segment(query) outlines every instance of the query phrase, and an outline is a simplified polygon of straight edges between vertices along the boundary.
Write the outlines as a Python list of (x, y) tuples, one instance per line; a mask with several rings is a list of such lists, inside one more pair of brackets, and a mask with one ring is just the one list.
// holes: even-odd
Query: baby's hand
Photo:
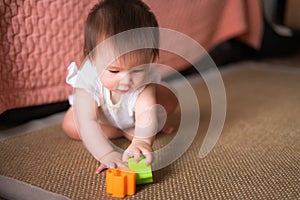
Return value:
[(96, 172), (97, 174), (104, 170), (104, 169), (111, 168), (123, 167), (127, 167), (125, 162), (122, 161), (122, 155), (119, 153), (115, 151), (112, 151), (101, 158), (100, 163), (101, 161), (101, 164), (97, 170)]
[(135, 162), (138, 162), (141, 155), (143, 155), (146, 157), (146, 161), (145, 164), (148, 165), (152, 163), (153, 159), (153, 158), (152, 154), (153, 150), (151, 146), (148, 142), (141, 140), (137, 140), (133, 139), (131, 144), (129, 146), (124, 152), (122, 160), (125, 162), (127, 162), (130, 157), (134, 157)]

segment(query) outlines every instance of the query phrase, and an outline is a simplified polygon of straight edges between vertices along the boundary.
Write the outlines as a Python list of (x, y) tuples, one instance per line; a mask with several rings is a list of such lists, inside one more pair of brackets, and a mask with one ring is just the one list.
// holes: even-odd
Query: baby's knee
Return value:
[(113, 126), (100, 124), (101, 129), (104, 135), (109, 139), (114, 139), (119, 138), (123, 136), (124, 136), (123, 133), (123, 131)]
[(77, 128), (73, 119), (73, 117), (70, 113), (69, 111), (68, 111), (65, 116), (62, 123), (62, 128), (66, 134), (68, 136), (73, 139), (80, 140), (80, 138)]

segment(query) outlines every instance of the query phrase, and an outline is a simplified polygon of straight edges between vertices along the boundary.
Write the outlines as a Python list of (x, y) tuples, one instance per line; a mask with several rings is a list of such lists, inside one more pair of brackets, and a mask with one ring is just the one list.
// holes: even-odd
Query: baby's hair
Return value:
[[(84, 56), (93, 56), (93, 51), (98, 44), (104, 40), (121, 32), (137, 28), (150, 27), (158, 27), (158, 24), (155, 15), (151, 12), (149, 7), (144, 3), (140, 0), (101, 0), (93, 7), (88, 16), (85, 27), (84, 44)], [(158, 48), (159, 38), (159, 34), (158, 29), (150, 29), (153, 30), (150, 34), (143, 35), (141, 38), (135, 38), (138, 36), (131, 36), (126, 43), (135, 42), (139, 39), (145, 41), (144, 38), (147, 37), (147, 42), (157, 48), (144, 49), (139, 52), (144, 54), (148, 54), (153, 62), (158, 56), (159, 52)], [(121, 47), (116, 47), (120, 44), (114, 45), (116, 49), (117, 48), (123, 48)]]

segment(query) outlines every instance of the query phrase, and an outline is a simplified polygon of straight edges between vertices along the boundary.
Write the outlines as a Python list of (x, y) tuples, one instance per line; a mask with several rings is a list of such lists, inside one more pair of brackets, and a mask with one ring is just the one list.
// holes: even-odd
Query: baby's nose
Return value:
[(131, 73), (128, 73), (124, 74), (125, 75), (121, 78), (120, 83), (121, 84), (122, 84), (126, 85), (130, 83), (130, 77), (131, 79), (130, 74)]

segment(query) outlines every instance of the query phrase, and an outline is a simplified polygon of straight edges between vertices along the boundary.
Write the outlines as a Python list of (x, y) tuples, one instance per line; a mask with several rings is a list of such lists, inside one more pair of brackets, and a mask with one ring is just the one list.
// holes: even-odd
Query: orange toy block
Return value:
[(108, 194), (112, 194), (112, 197), (123, 198), (127, 195), (134, 195), (136, 190), (136, 173), (127, 168), (119, 168), (117, 169), (108, 169), (106, 173), (106, 191)]

